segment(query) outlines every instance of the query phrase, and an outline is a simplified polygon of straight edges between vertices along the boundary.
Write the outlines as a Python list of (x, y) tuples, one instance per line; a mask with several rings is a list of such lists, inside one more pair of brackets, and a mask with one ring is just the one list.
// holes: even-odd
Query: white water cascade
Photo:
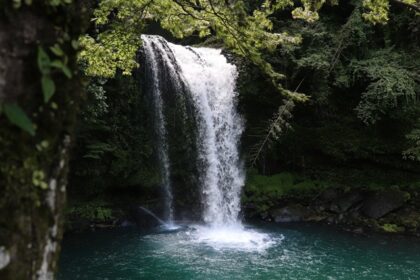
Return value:
[[(229, 63), (219, 49), (186, 47), (169, 43), (159, 36), (146, 35), (142, 37), (144, 44), (146, 59), (153, 72), (164, 71), (159, 68), (163, 66), (177, 89), (184, 89), (192, 101), (196, 116), (198, 134), (196, 141), (198, 151), (197, 166), (199, 166), (203, 209), (202, 217), (206, 226), (196, 228), (195, 241), (222, 244), (229, 246), (233, 245), (265, 247), (268, 243), (266, 235), (244, 229), (239, 219), (240, 207), (240, 197), (245, 177), (239, 151), (240, 138), (244, 128), (243, 120), (236, 110), (237, 104), (236, 79), (238, 74), (235, 66)], [(155, 100), (159, 123), (160, 137), (165, 137), (165, 122), (162, 111), (162, 98), (159, 90), (155, 90)], [(162, 153), (167, 155), (161, 157), (164, 166), (168, 166), (166, 173), (169, 177), (169, 160), (167, 152), (166, 140), (161, 140), (162, 148)], [(154, 87), (158, 89), (159, 79), (155, 73), (154, 77)]]
[(149, 41), (147, 37), (143, 37), (144, 48), (146, 56), (146, 64), (151, 73), (151, 79), (153, 82), (151, 90), (154, 98), (154, 107), (156, 127), (158, 136), (159, 156), (160, 167), (162, 178), (163, 187), (165, 195), (165, 219), (169, 225), (173, 225), (173, 200), (172, 189), (170, 179), (170, 166), (168, 152), (166, 122), (163, 111), (163, 102), (160, 84), (159, 73), (160, 70), (157, 63), (157, 58), (153, 49), (151, 41)]
[(240, 207), (240, 197), (241, 189), (244, 184), (244, 175), (238, 149), (240, 139), (243, 129), (243, 121), (236, 109), (236, 100), (237, 94), (235, 90), (237, 74), (236, 67), (228, 62), (219, 49), (201, 48), (188, 48), (178, 45), (168, 44), (175, 56), (191, 95), (198, 114), (199, 128), (198, 146), (199, 150), (199, 160), (203, 162), (202, 191), (204, 195), (204, 208), (203, 219), (209, 225), (217, 227), (237, 224)]

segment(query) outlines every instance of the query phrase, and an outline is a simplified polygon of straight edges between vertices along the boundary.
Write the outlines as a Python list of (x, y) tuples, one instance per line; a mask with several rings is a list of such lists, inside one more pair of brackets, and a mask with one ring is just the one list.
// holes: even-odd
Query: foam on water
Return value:
[(170, 224), (164, 224), (160, 226), (160, 230), (164, 232), (174, 232), (179, 230), (183, 228), (182, 226), (172, 223), (168, 223)]
[[(326, 279), (355, 280), (418, 279), (420, 274), (420, 243), (414, 239), (390, 237), (380, 235), (364, 236), (353, 235), (339, 231), (332, 227), (321, 227), (317, 225), (302, 224), (298, 225), (251, 228), (243, 229), (268, 235), (275, 243), (264, 251), (246, 250), (245, 242), (234, 248), (216, 250), (204, 243), (198, 241), (193, 228), (184, 228), (175, 232), (140, 235), (136, 229), (117, 229), (65, 235), (62, 254), (60, 260), (58, 280), (89, 279), (177, 279), (200, 280), (207, 279), (228, 280), (297, 279), (301, 280)], [(282, 242), (278, 242), (283, 235), (287, 238)]]
[(193, 226), (191, 230), (187, 233), (191, 238), (191, 242), (207, 245), (217, 250), (221, 250), (228, 249), (233, 250), (256, 251), (260, 252), (265, 250), (283, 239), (283, 237), (274, 239), (270, 235), (256, 231), (252, 229), (246, 229), (240, 224), (214, 227), (208, 226)]

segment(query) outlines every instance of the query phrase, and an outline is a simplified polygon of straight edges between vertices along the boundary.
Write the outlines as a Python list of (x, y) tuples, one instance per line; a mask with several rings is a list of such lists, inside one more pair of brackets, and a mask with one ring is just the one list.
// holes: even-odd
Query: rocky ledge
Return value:
[(337, 225), (346, 230), (352, 231), (356, 233), (381, 232), (412, 235), (420, 237), (420, 196), (417, 191), (403, 190), (396, 188), (375, 191), (359, 189), (344, 190), (331, 188), (323, 191), (310, 199), (304, 200), (300, 200), (295, 197), (284, 198), (274, 204), (276, 205), (266, 211), (260, 212), (254, 204), (246, 205), (245, 209), (247, 218), (258, 218), (268, 221), (278, 223), (301, 222), (318, 222)]

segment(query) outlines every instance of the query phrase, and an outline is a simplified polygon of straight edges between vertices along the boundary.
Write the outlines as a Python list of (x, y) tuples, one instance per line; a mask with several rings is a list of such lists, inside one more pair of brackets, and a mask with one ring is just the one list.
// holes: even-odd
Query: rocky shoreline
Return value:
[(245, 217), (256, 219), (261, 219), (268, 222), (280, 223), (303, 222), (314, 222), (337, 226), (345, 230), (360, 234), (371, 232), (377, 232), (393, 234), (409, 235), (420, 237), (420, 197), (418, 192), (413, 190), (401, 190), (397, 187), (391, 189), (372, 191), (373, 190), (354, 189), (344, 190), (331, 188), (325, 190), (309, 200), (300, 200), (295, 197), (285, 198), (274, 204), (277, 205), (266, 211), (258, 211), (257, 205), (249, 204), (245, 206)]
[[(244, 216), (246, 220), (260, 220), (272, 223), (288, 223), (305, 222), (325, 224), (338, 227), (343, 230), (359, 234), (378, 233), (405, 235), (420, 237), (420, 194), (413, 190), (401, 190), (396, 187), (392, 189), (372, 191), (373, 190), (354, 189), (346, 190), (330, 188), (323, 191), (310, 199), (300, 199), (296, 197), (286, 197), (275, 203), (275, 206), (266, 211), (258, 211), (258, 206), (251, 204), (244, 205)], [(83, 217), (74, 213), (67, 216), (66, 233), (90, 230), (107, 229), (119, 227), (135, 226), (142, 230), (146, 231), (159, 225), (158, 221), (143, 211), (137, 206), (123, 207), (115, 205), (108, 205), (111, 214), (103, 219), (88, 217)], [(152, 209), (158, 212), (160, 210)]]

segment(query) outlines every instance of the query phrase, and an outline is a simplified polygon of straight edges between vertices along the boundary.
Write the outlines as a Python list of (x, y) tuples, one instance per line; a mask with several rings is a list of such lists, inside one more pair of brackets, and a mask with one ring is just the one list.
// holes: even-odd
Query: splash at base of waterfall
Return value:
[(205, 246), (210, 247), (218, 251), (223, 250), (249, 251), (262, 252), (280, 242), (284, 239), (282, 235), (274, 237), (269, 234), (258, 231), (252, 228), (246, 227), (241, 224), (236, 224), (228, 226), (221, 226), (217, 227), (205, 225), (189, 224), (167, 224), (165, 223), (156, 228), (157, 232), (161, 234), (175, 234), (177, 237), (177, 242), (189, 244), (193, 246)]
[(236, 224), (234, 225), (217, 227), (205, 226), (192, 226), (190, 231), (186, 233), (191, 236), (191, 242), (204, 244), (218, 250), (230, 249), (248, 251), (256, 251), (260, 252), (265, 250), (277, 243), (281, 241), (283, 237), (272, 238), (269, 234), (259, 232), (255, 230), (246, 228), (240, 224)]
[(183, 228), (183, 226), (179, 225), (176, 224), (172, 222), (173, 223), (166, 223), (164, 224), (159, 227), (162, 232), (175, 232)]

